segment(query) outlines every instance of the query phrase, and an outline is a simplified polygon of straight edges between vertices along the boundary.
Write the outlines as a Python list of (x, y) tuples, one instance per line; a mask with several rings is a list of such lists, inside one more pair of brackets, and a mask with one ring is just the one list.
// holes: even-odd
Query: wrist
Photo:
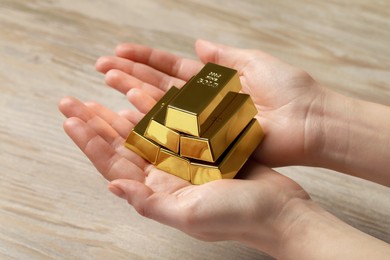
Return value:
[[(249, 246), (256, 248), (273, 256), (277, 255), (278, 248), (280, 244), (284, 233), (302, 213), (300, 209), (305, 207), (301, 207), (311, 201), (309, 195), (296, 183), (280, 174), (276, 174), (268, 177), (273, 178), (274, 183), (278, 189), (270, 199), (263, 196), (259, 199), (263, 201), (246, 214), (243, 223), (247, 223), (242, 226), (240, 234), (233, 238)], [(260, 204), (260, 211), (258, 208)]]
[(306, 226), (301, 224), (308, 224), (303, 220), (312, 211), (311, 206), (312, 202), (310, 199), (298, 198), (294, 198), (286, 202), (284, 206), (280, 207), (279, 213), (270, 214), (268, 221), (254, 225), (248, 230), (242, 236), (238, 241), (268, 254), (278, 259), (282, 259), (283, 256), (287, 255), (295, 250), (295, 245), (291, 242), (297, 239), (301, 239), (301, 235), (300, 232), (305, 230)]
[(300, 199), (296, 198), (289, 201), (283, 208), (277, 218), (275, 218), (274, 225), (275, 226), (274, 231), (277, 237), (274, 241), (275, 243), (268, 249), (272, 250), (269, 252), (278, 259), (283, 259), (292, 254), (295, 250), (297, 245), (293, 244), (295, 240), (300, 240), (305, 239), (303, 234), (305, 233), (305, 229), (308, 228), (312, 218), (315, 214), (319, 214), (320, 208), (310, 200)]
[(307, 121), (308, 122), (305, 126), (305, 133), (307, 133), (305, 137), (305, 156), (307, 159), (306, 165), (311, 166), (322, 167), (332, 169), (338, 169), (341, 163), (345, 161), (345, 156), (348, 148), (349, 128), (350, 124), (348, 114), (349, 109), (352, 105), (352, 99), (344, 96), (325, 88), (321, 88), (320, 95), (319, 93), (316, 104), (312, 105), (308, 114)]
[(311, 124), (307, 124), (305, 130), (313, 136), (311, 142), (307, 142), (309, 149), (307, 149), (306, 157), (310, 160), (306, 165), (326, 168), (345, 173), (385, 185), (390, 186), (389, 178), (385, 169), (390, 166), (388, 159), (390, 155), (389, 149), (390, 141), (390, 111), (389, 107), (352, 98), (342, 95), (324, 88), (320, 104), (317, 109), (312, 109), (310, 114)]
[(279, 231), (280, 237), (278, 244), (273, 250), (273, 255), (278, 259), (382, 259), (390, 253), (390, 248), (388, 244), (382, 241), (360, 231), (347, 224), (328, 212), (312, 201), (306, 200), (300, 200), (287, 206), (280, 220), (282, 229)]

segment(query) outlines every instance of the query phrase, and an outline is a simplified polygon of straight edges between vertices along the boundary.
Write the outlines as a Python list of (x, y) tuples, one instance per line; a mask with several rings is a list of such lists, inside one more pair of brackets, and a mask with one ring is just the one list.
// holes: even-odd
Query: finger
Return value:
[(105, 107), (96, 103), (90, 102), (89, 107), (73, 97), (68, 97), (61, 100), (59, 107), (66, 117), (76, 117), (84, 121), (90, 127), (120, 155), (131, 161), (136, 165), (142, 169), (146, 166), (146, 161), (130, 150), (126, 148), (123, 144), (133, 126), (129, 121), (121, 117), (112, 111)]
[(72, 117), (76, 117), (82, 120), (86, 123), (100, 136), (107, 142), (115, 146), (115, 142), (118, 141), (119, 135), (114, 129), (101, 118), (99, 117), (80, 101), (75, 98), (71, 97), (66, 97), (61, 100), (59, 104), (59, 108), (62, 113), (68, 118)]
[(126, 139), (130, 131), (133, 129), (134, 125), (129, 121), (113, 111), (102, 105), (98, 103), (94, 102), (84, 102), (85, 106), (91, 111), (108, 124), (124, 139)]
[(144, 169), (147, 165), (146, 161), (139, 156), (135, 153), (127, 148), (123, 145), (124, 139), (126, 139), (130, 132), (133, 128), (135, 124), (131, 123), (126, 119), (120, 116), (116, 113), (102, 105), (95, 102), (85, 102), (86, 106), (113, 128), (122, 138), (115, 146), (115, 150), (121, 155), (127, 159), (131, 161), (136, 165), (142, 169)]
[(135, 108), (142, 113), (146, 114), (156, 103), (156, 101), (146, 93), (142, 90), (138, 89), (132, 89), (127, 93), (127, 97), (129, 101), (133, 104)]
[(193, 75), (197, 74), (204, 64), (200, 62), (195, 60), (182, 58), (171, 53), (165, 51), (159, 50), (145, 46), (129, 43), (117, 45), (116, 51), (116, 55), (136, 62), (145, 64), (157, 70), (162, 72), (167, 75), (180, 79), (184, 81), (188, 81)]
[(90, 109), (97, 115), (112, 127), (122, 138), (115, 146), (117, 152), (124, 157), (129, 160), (142, 169), (144, 169), (147, 165), (146, 161), (139, 156), (135, 153), (127, 148), (123, 145), (124, 139), (126, 139), (130, 132), (133, 128), (135, 124), (131, 123), (127, 119), (122, 117), (118, 114), (107, 108), (102, 105), (95, 102), (86, 102), (85, 105)]
[(63, 98), (59, 101), (58, 106), (59, 110), (67, 117), (78, 117), (85, 121), (86, 121), (93, 117), (93, 113), (87, 109), (79, 109), (83, 107), (82, 101), (81, 103), (78, 99), (68, 96), (70, 97), (65, 97)]
[(105, 76), (105, 81), (107, 85), (115, 89), (124, 94), (126, 94), (130, 89), (134, 88), (138, 88), (144, 90), (149, 95), (156, 100), (158, 100), (162, 97), (165, 92), (162, 90), (154, 86), (144, 82), (128, 74), (121, 70), (115, 69), (110, 69)]
[[(164, 91), (155, 86), (138, 79), (137, 77), (132, 76), (134, 69), (134, 62), (127, 59), (111, 56), (103, 56), (98, 59), (95, 65), (97, 70), (105, 74), (106, 74), (105, 79), (107, 84), (115, 89), (125, 94), (133, 87), (141, 88), (149, 92), (149, 94), (158, 100), (164, 92)], [(182, 84), (181, 80), (171, 84)]]
[(145, 114), (142, 113), (136, 110), (121, 110), (123, 111), (119, 111), (118, 113), (121, 117), (125, 118), (131, 122), (134, 125), (138, 124), (139, 121), (143, 118)]
[(176, 196), (166, 193), (159, 192), (155, 193), (151, 188), (140, 182), (129, 180), (124, 180), (118, 179), (110, 183), (109, 186), (110, 191), (116, 195), (127, 200), (129, 204), (133, 206), (137, 211), (141, 215), (159, 222), (173, 227), (180, 228), (180, 216), (184, 214)]
[(64, 123), (64, 128), (66, 132), (76, 144), (84, 153), (94, 165), (99, 172), (108, 180), (121, 179), (133, 179), (139, 181), (144, 181), (145, 177), (144, 171), (134, 164), (118, 154), (115, 149), (93, 130), (90, 126), (80, 119), (78, 118), (70, 117)]
[[(114, 69), (122, 71), (127, 74), (132, 76), (142, 82), (146, 83), (155, 87), (160, 90), (167, 91), (170, 87), (174, 85), (180, 87), (184, 85), (185, 81), (173, 75), (174, 76), (169, 75), (154, 68), (146, 64), (135, 62), (135, 61), (120, 57), (109, 57), (105, 56), (98, 59), (95, 66), (100, 71), (106, 73), (111, 70)], [(160, 63), (165, 63), (165, 60), (160, 60)]]
[(128, 72), (128, 66), (132, 64), (132, 62), (127, 59), (115, 56), (102, 56), (97, 59), (95, 65), (96, 70), (104, 74), (105, 74), (110, 70), (115, 69), (120, 70), (124, 72)]

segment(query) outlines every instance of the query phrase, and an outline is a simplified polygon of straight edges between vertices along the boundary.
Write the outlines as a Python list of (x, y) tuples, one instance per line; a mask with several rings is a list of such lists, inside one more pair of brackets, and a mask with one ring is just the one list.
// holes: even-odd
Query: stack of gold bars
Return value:
[(200, 72), (189, 80), (180, 90), (173, 86), (142, 119), (134, 128), (129, 135), (125, 143), (126, 147), (130, 149), (160, 169), (186, 180), (194, 184), (200, 184), (219, 179), (233, 178), (244, 164), (263, 138), (262, 128), (254, 117), (258, 113), (249, 95), (240, 93), (241, 87), (238, 71), (212, 63), (207, 63)]

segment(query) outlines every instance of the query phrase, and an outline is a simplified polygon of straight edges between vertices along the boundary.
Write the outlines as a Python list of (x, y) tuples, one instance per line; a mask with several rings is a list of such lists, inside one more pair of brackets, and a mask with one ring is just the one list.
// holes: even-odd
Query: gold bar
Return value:
[[(146, 137), (152, 140), (170, 150), (176, 153), (179, 153), (180, 133), (172, 129), (165, 126), (166, 110), (167, 112), (167, 105), (163, 106), (153, 115), (145, 132), (145, 137)], [(175, 94), (176, 96), (180, 91)]]
[(248, 125), (227, 150), (216, 163), (190, 162), (191, 183), (196, 184), (202, 184), (213, 180), (234, 178), (234, 177), (260, 143), (264, 135), (262, 128), (256, 119), (252, 119)]
[(226, 95), (214, 110), (207, 119), (201, 126), (202, 127), (200, 128), (205, 130), (202, 132), (206, 132), (219, 117), (220, 115), (224, 110), (235, 98), (238, 93), (236, 92), (228, 92)]
[[(209, 128), (199, 137), (183, 135), (180, 139), (180, 155), (183, 156), (209, 162), (215, 162), (219, 157), (229, 146), (247, 125), (256, 114), (257, 110), (249, 95), (239, 93), (229, 92), (215, 111), (217, 113), (216, 118)], [(214, 111), (211, 117), (213, 117)]]
[(158, 154), (159, 154), (160, 146), (152, 141), (146, 138), (144, 135), (150, 120), (154, 114), (158, 111), (163, 107), (167, 105), (167, 102), (173, 98), (179, 91), (179, 89), (175, 87), (171, 87), (167, 92), (153, 107), (140, 121), (133, 129), (128, 136), (125, 142), (125, 146), (129, 149), (133, 151), (143, 158), (150, 162), (154, 164), (156, 162)]
[(190, 181), (190, 177), (189, 166), (190, 161), (188, 159), (181, 157), (178, 155), (170, 151), (163, 148), (161, 148), (156, 162), (156, 167), (159, 169), (167, 172), (181, 178), (185, 180)]
[(203, 124), (229, 91), (239, 92), (241, 88), (238, 71), (212, 63), (207, 63), (200, 72), (196, 75), (184, 86), (182, 91), (172, 100), (168, 106), (165, 125), (170, 128), (177, 130), (181, 132), (196, 136), (200, 136), (204, 129), (201, 129), (201, 125)]
[(165, 126), (162, 119), (165, 119), (165, 114), (166, 110), (162, 111), (161, 113), (161, 109), (156, 116), (151, 120), (147, 129), (145, 133), (145, 136), (161, 145), (170, 150), (176, 153), (179, 153), (179, 149), (180, 135), (178, 132)]
[(132, 130), (128, 136), (125, 145), (127, 148), (133, 151), (140, 156), (151, 163), (155, 164), (160, 148), (160, 146), (149, 140), (142, 135), (138, 133), (134, 130)]

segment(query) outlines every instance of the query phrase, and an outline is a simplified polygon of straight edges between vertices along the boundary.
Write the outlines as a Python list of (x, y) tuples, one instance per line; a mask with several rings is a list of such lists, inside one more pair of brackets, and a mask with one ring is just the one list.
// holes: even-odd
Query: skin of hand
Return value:
[[(181, 230), (197, 238), (208, 241), (225, 240), (237, 240), (261, 250), (277, 258), (303, 258), (310, 259), (317, 254), (317, 248), (323, 248), (324, 259), (337, 252), (325, 251), (333, 246), (346, 246), (363, 241), (370, 249), (374, 248), (379, 255), (389, 249), (383, 243), (348, 226), (313, 203), (306, 192), (292, 180), (262, 165), (264, 162), (271, 165), (310, 164), (305, 156), (311, 157), (312, 142), (317, 142), (318, 135), (308, 129), (322, 126), (317, 117), (309, 118), (313, 114), (321, 113), (327, 91), (314, 82), (308, 74), (292, 67), (262, 52), (235, 49), (200, 41), (195, 47), (202, 62), (181, 58), (165, 52), (134, 44), (123, 44), (117, 47), (117, 57), (101, 57), (96, 64), (97, 69), (106, 74), (107, 84), (127, 95), (128, 99), (139, 111), (123, 111), (120, 115), (96, 103), (83, 103), (73, 98), (64, 98), (59, 105), (61, 111), (68, 118), (64, 124), (64, 129), (106, 179), (110, 180), (109, 189), (118, 196), (125, 199), (142, 215)], [(238, 69), (244, 92), (251, 94), (260, 112), (257, 117), (268, 136), (239, 174), (239, 179), (214, 181), (203, 185), (195, 186), (157, 169), (123, 146), (124, 139), (132, 128), (171, 85), (181, 86), (192, 76), (198, 72), (207, 60)], [(344, 252), (346, 257), (352, 257), (356, 252), (360, 256), (370, 256), (371, 252), (362, 252), (362, 248), (351, 253)], [(309, 242), (313, 249), (300, 250)], [(264, 61), (263, 68), (258, 64)], [(339, 238), (336, 244), (335, 235)]]

